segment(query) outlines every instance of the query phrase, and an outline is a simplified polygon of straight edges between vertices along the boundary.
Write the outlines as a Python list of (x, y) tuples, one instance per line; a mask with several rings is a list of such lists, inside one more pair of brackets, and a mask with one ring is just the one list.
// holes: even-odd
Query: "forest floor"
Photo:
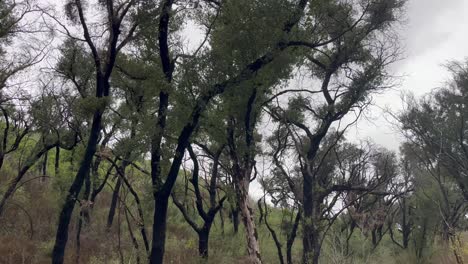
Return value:
[[(4, 216), (0, 220), (0, 264), (35, 264), (50, 263), (50, 256), (53, 245), (60, 198), (51, 196), (47, 189), (51, 187), (46, 183), (34, 183), (34, 188), (28, 184), (22, 187), (9, 204)], [(197, 257), (198, 242), (196, 234), (184, 220), (175, 206), (171, 206), (169, 212), (165, 262), (173, 264), (210, 263), (216, 264), (247, 263), (244, 237), (241, 226), (237, 234), (233, 230), (233, 226), (225, 211), (223, 229), (219, 216), (212, 229), (208, 262)], [(126, 218), (122, 208), (120, 214), (117, 213), (111, 230), (106, 230), (107, 210), (94, 210), (91, 214), (90, 223), (83, 227), (81, 238), (80, 260), (76, 259), (76, 235), (78, 214), (75, 216), (70, 228), (69, 241), (66, 252), (66, 263), (99, 264), (136, 263), (136, 251), (129, 236)], [(342, 250), (334, 243), (326, 242), (322, 251), (323, 263), (328, 264), (376, 263), (383, 264), (402, 264), (419, 263), (448, 264), (455, 263), (451, 250), (427, 249), (427, 259), (420, 263), (410, 254), (396, 254), (395, 245), (387, 238), (383, 239), (376, 250), (371, 250), (370, 240), (357, 236), (349, 242), (354, 254), (345, 258)], [(269, 232), (264, 223), (260, 223), (258, 229), (262, 257), (265, 263), (279, 263), (277, 250)], [(272, 209), (268, 219), (285, 245), (285, 234), (281, 230), (282, 223), (287, 215), (277, 209)], [(141, 263), (145, 263), (145, 252), (141, 238), (135, 225), (133, 223), (132, 230), (138, 240)], [(301, 241), (299, 233), (293, 248), (293, 257), (298, 264), (301, 256)], [(110, 201), (110, 192), (100, 196), (95, 208), (106, 208)], [(462, 251), (468, 261), (468, 234), (464, 233), (461, 238), (465, 242)], [(150, 197), (144, 199), (145, 212), (151, 212)], [(151, 213), (146, 213), (146, 226), (149, 226)], [(330, 234), (335, 240), (339, 238), (339, 232)]]

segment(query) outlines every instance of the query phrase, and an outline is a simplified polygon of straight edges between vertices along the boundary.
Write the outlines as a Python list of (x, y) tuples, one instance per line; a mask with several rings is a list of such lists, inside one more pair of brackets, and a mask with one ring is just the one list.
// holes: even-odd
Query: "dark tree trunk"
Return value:
[(106, 227), (108, 231), (109, 231), (112, 226), (113, 221), (117, 204), (118, 202), (120, 190), (122, 184), (121, 179), (121, 177), (120, 176), (117, 180), (115, 187), (113, 191), (111, 203), (109, 208), (109, 212), (107, 220), (107, 225)]
[(231, 221), (233, 225), (233, 229), (235, 234), (237, 234), (239, 230), (239, 226), (240, 222), (239, 217), (239, 212), (240, 210), (238, 206), (236, 204), (236, 207), (231, 209), (230, 215), (231, 217)]
[(198, 232), (199, 240), (199, 255), (203, 258), (207, 258), (209, 254), (208, 250), (209, 248), (209, 237), (211, 226), (212, 223), (206, 223), (204, 227)]
[(90, 220), (90, 205), (91, 205), (88, 201), (91, 192), (91, 188), (90, 175), (88, 170), (88, 172), (85, 181), (86, 181), (85, 185), (85, 189), (82, 196), (80, 207), (79, 219), (78, 222), (76, 236), (76, 255), (75, 262), (78, 264), (80, 263), (81, 243), (81, 233), (83, 226), (84, 225), (88, 224)]
[(295, 218), (295, 219), (291, 232), (288, 236), (286, 248), (287, 262), (287, 264), (293, 264), (292, 251), (292, 247), (296, 238), (298, 229), (302, 215), (302, 212), (300, 208), (299, 210)]
[(156, 194), (154, 199), (155, 203), (154, 219), (153, 228), (153, 239), (152, 248), (150, 256), (150, 264), (163, 264), (163, 258), (165, 249), (166, 227), (167, 214), (168, 204), (168, 198), (163, 196), (159, 196)]
[(102, 113), (99, 111), (94, 114), (91, 131), (83, 160), (82, 161), (76, 176), (69, 190), (60, 214), (54, 248), (52, 254), (52, 264), (63, 264), (65, 249), (68, 239), (68, 231), (70, 222), (77, 198), (80, 192), (86, 177), (90, 169), (93, 158), (95, 154), (101, 128)]
[(3, 166), (4, 160), (5, 158), (5, 156), (2, 152), (0, 155), (0, 170)]
[(56, 146), (55, 151), (55, 164), (54, 168), (55, 176), (58, 176), (60, 168), (60, 146)]
[(303, 219), (303, 264), (318, 264), (320, 255), (321, 247), (321, 243), (320, 218), (321, 214), (320, 207), (321, 201), (317, 198), (320, 195), (314, 191), (319, 188), (316, 188), (314, 180), (312, 176), (305, 173), (303, 188), (304, 199), (303, 203), (304, 207), (303, 212), (304, 212)]
[[(258, 200), (258, 208), (261, 215), (260, 214), (260, 219), (264, 218), (264, 222), (272, 237), (274, 241), (277, 251), (280, 264), (284, 264), (284, 258), (283, 254), (282, 245), (277, 235), (275, 230), (271, 227), (268, 221), (268, 207), (266, 203), (265, 196), (264, 197)], [(265, 211), (263, 211), (262, 203), (262, 199), (265, 207)]]
[(82, 215), (80, 212), (80, 217), (79, 222), (77, 227), (76, 240), (76, 250), (75, 263), (78, 264), (80, 263), (81, 240), (80, 239), (82, 226), (83, 218), (82, 220)]
[(374, 229), (371, 231), (371, 235), (373, 248), (376, 248), (377, 244), (377, 231), (378, 230)]
[[(42, 165), (42, 176), (47, 176), (47, 171), (48, 155), (48, 151), (44, 153), (44, 157)], [(42, 179), (44, 179), (43, 177)]]
[(303, 264), (318, 264), (319, 260), (321, 247), (320, 242), (320, 233), (316, 225), (316, 221), (315, 217), (304, 214), (303, 227), (303, 247), (304, 245), (303, 254)]
[(83, 226), (89, 223), (90, 217), (89, 213), (90, 207), (89, 208), (90, 205), (88, 201), (91, 191), (91, 185), (89, 171), (88, 172), (86, 178), (85, 189), (82, 196), (80, 208), (79, 218), (77, 227), (76, 238), (76, 258), (75, 260), (77, 264), (80, 264), (81, 242), (81, 233)]
[(225, 231), (225, 227), (224, 218), (223, 209), (221, 209), (219, 213), (220, 218), (221, 232), (221, 233), (223, 236), (224, 238)]
[(350, 252), (349, 251), (350, 241), (356, 227), (356, 223), (351, 217), (351, 219), (348, 236), (347, 236), (346, 240), (345, 253), (347, 255), (349, 255)]

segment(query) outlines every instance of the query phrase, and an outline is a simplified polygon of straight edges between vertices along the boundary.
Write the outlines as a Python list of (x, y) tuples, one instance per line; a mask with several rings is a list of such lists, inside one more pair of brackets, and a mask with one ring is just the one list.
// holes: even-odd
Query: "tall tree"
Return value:
[[(316, 157), (322, 142), (332, 125), (343, 118), (349, 112), (359, 113), (369, 102), (370, 95), (375, 92), (387, 87), (386, 80), (388, 76), (386, 70), (387, 66), (397, 58), (397, 45), (390, 39), (381, 42), (381, 37), (390, 36), (391, 26), (404, 3), (403, 1), (363, 1), (358, 4), (351, 2), (332, 1), (318, 4), (310, 9), (320, 19), (318, 25), (312, 23), (311, 29), (325, 36), (329, 36), (332, 40), (326, 47), (312, 49), (305, 57), (310, 63), (311, 78), (320, 84), (320, 89), (308, 89), (300, 95), (289, 99), (289, 107), (285, 109), (278, 105), (270, 107), (272, 115), (279, 121), (290, 125), (301, 132), (306, 137), (299, 139), (303, 142), (297, 152), (300, 158), (301, 170), (303, 181), (303, 244), (304, 250), (303, 263), (318, 263), (320, 254), (320, 239), (317, 235), (318, 231), (313, 221), (319, 217), (321, 204), (327, 193), (320, 190), (315, 168), (321, 163)], [(305, 48), (310, 46), (307, 41), (299, 41), (291, 43)], [(317, 98), (320, 93), (322, 98)]]
[(462, 62), (453, 62), (448, 65), (448, 69), (452, 75), (452, 79), (447, 83), (447, 87), (435, 90), (431, 93), (426, 95), (419, 101), (410, 96), (407, 99), (405, 111), (398, 118), (405, 136), (409, 141), (421, 147), (423, 152), (434, 162), (445, 168), (457, 183), (466, 199), (468, 198), (467, 184), (468, 178), (466, 171), (468, 164), (468, 147), (466, 140), (468, 133), (468, 114), (467, 110), (468, 86), (468, 67), (466, 63)]
[[(228, 76), (216, 73), (216, 78), (210, 78), (210, 82), (205, 84), (204, 88), (197, 92), (197, 96), (188, 112), (190, 113), (179, 132), (175, 133), (177, 139), (173, 153), (173, 158), (165, 177), (162, 175), (161, 164), (161, 145), (166, 128), (168, 114), (170, 93), (175, 91), (174, 75), (176, 57), (169, 49), (169, 27), (174, 1), (162, 1), (159, 18), (158, 41), (160, 60), (165, 81), (164, 87), (161, 91), (158, 101), (158, 113), (152, 141), (151, 153), (152, 175), (155, 205), (153, 228), (153, 239), (150, 263), (163, 263), (166, 232), (166, 220), (169, 197), (177, 178), (182, 160), (190, 138), (199, 124), (200, 117), (205, 111), (209, 102), (216, 96), (253, 78), (261, 70), (273, 61), (288, 48), (287, 42), (289, 34), (300, 20), (308, 1), (302, 0), (291, 7), (290, 15), (284, 23), (278, 27), (281, 34), (257, 57), (246, 64), (239, 67), (232, 75)], [(253, 251), (255, 263), (260, 263), (257, 253)], [(214, 74), (208, 67), (207, 72)], [(199, 49), (194, 52), (196, 56)], [(201, 68), (200, 73), (205, 73)], [(193, 58), (193, 54), (187, 56)]]
[[(102, 126), (102, 121), (103, 115), (110, 98), (110, 78), (113, 71), (118, 53), (126, 46), (133, 36), (134, 32), (138, 25), (138, 21), (132, 21), (132, 13), (137, 7), (138, 1), (117, 1), (112, 0), (106, 1), (100, 1), (96, 4), (101, 6), (98, 10), (103, 11), (104, 23), (104, 28), (101, 29), (105, 35), (103, 43), (99, 43), (94, 37), (93, 31), (98, 29), (89, 27), (89, 19), (86, 15), (85, 5), (80, 0), (68, 1), (65, 6), (65, 10), (69, 19), (80, 26), (83, 34), (82, 38), (76, 37), (69, 35), (68, 37), (85, 42), (90, 50), (93, 58), (95, 71), (95, 95), (87, 100), (93, 99), (92, 121), (90, 123), (90, 129), (86, 145), (86, 150), (76, 175), (70, 188), (60, 213), (54, 248), (52, 255), (52, 263), (63, 263), (64, 259), (64, 253), (68, 238), (68, 229), (74, 207), (86, 177), (89, 173), (92, 161), (97, 147)], [(97, 45), (103, 44), (102, 48)]]

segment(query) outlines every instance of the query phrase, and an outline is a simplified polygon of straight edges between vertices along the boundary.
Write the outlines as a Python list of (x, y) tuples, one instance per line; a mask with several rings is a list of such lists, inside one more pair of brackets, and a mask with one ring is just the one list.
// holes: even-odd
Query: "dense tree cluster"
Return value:
[[(419, 99), (408, 95), (405, 110), (394, 115), (405, 139), (398, 153), (381, 147), (370, 141), (351, 140), (345, 133), (361, 119), (374, 95), (394, 86), (394, 80), (388, 68), (401, 57), (397, 26), (402, 19), (406, 0), (77, 0), (57, 1), (9, 0), (0, 2), (0, 231), (0, 238), (6, 236), (27, 218), (30, 241), (48, 241), (46, 259), (55, 263), (93, 263), (90, 256), (105, 256), (104, 263), (170, 263), (174, 263), (169, 241), (182, 235), (172, 221), (176, 217), (195, 235), (200, 260), (209, 261), (213, 251), (238, 233), (243, 235), (241, 263), (333, 263), (365, 263), (364, 256), (385, 247), (396, 254), (404, 252), (416, 263), (427, 263), (434, 245), (441, 245), (457, 263), (464, 263), (465, 248), (461, 235), (466, 226), (468, 188), (468, 63), (455, 61), (447, 66), (453, 77), (445, 87)], [(88, 246), (93, 240), (117, 247)], [(263, 253), (265, 240), (271, 241), (267, 258)], [(0, 262), (19, 263), (15, 256), (8, 260), (0, 258)], [(26, 261), (35, 264), (34, 257), (33, 248)], [(252, 191), (252, 182), (260, 183), (261, 188)], [(48, 214), (35, 217), (31, 211)]]

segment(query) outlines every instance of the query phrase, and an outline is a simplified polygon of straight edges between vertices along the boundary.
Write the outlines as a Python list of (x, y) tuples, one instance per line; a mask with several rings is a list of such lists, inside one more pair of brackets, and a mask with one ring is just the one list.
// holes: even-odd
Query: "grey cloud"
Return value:
[(448, 0), (444, 1), (438, 0), (409, 0), (407, 10), (407, 24), (403, 33), (403, 37), (406, 41), (406, 46), (408, 53), (412, 56), (419, 55), (426, 52), (431, 49), (436, 47), (448, 39), (453, 32), (449, 29), (456, 23), (456, 20), (463, 17), (463, 6), (467, 3), (463, 0)]

